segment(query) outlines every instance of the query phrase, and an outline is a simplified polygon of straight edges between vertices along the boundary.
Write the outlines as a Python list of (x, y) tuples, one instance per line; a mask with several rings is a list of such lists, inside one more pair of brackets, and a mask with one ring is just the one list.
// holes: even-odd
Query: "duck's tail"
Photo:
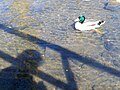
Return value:
[(99, 24), (100, 26), (104, 24), (106, 22), (102, 20), (98, 22), (98, 26)]

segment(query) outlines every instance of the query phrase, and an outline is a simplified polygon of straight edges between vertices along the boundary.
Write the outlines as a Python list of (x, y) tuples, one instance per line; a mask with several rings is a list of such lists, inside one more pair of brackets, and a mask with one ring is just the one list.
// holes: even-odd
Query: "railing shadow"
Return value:
[[(44, 47), (44, 48), (46, 47), (51, 49), (59, 53), (60, 53), (61, 57), (62, 57), (62, 61), (64, 72), (68, 81), (68, 84), (63, 83), (65, 82), (61, 82), (61, 81), (56, 79), (51, 76), (46, 74), (47, 73), (42, 72), (42, 74), (41, 73), (41, 71), (39, 77), (48, 82), (60, 88), (64, 88), (60, 85), (62, 85), (67, 88), (67, 87), (71, 88), (69, 90), (74, 88), (75, 89), (77, 90), (77, 86), (75, 81), (74, 79), (74, 75), (71, 69), (70, 68), (69, 64), (68, 59), (71, 58), (78, 61), (91, 67), (97, 70), (103, 71), (115, 76), (120, 77), (120, 71), (110, 67), (104, 65), (91, 58), (84, 57), (74, 52), (60, 46), (52, 43), (50, 43), (46, 41), (40, 39), (36, 37), (32, 36), (28, 34), (26, 34), (16, 30), (13, 29), (15, 28), (8, 28), (8, 27), (1, 24), (0, 27), (0, 29), (4, 30), (6, 32), (20, 37), (27, 40), (40, 46), (40, 47)], [(68, 72), (64, 71), (67, 69), (70, 71)], [(60, 83), (61, 84), (56, 84), (56, 82)], [(51, 79), (48, 78), (52, 78), (53, 80), (52, 82)], [(5, 59), (5, 60), (9, 61), (6, 59)], [(43, 76), (41, 76), (41, 75), (43, 74)], [(73, 87), (73, 88), (70, 87), (74, 86)], [(55, 79), (55, 83), (54, 81)], [(47, 77), (44, 77), (45, 76)]]
[(43, 60), (42, 59), (39, 52), (38, 52), (34, 50), (27, 50), (23, 51), (20, 55), (19, 54), (17, 58), (12, 57), (9, 55), (1, 51), (0, 52), (0, 57), (1, 57), (5, 60), (6, 60), (11, 63), (12, 63), (12, 66), (9, 67), (2, 70), (1, 69), (0, 76), (0, 89), (3, 90), (47, 90), (45, 86), (44, 87), (44, 83), (38, 82), (42, 84), (40, 85), (38, 85), (33, 79), (32, 73), (34, 73), (36, 76), (37, 70), (37, 68), (39, 64), (39, 61)]
[[(38, 77), (54, 85), (55, 86), (60, 88), (64, 90), (68, 89), (71, 90), (68, 88), (72, 86), (67, 86), (70, 84), (67, 84), (59, 80), (58, 80), (51, 76), (43, 72), (44, 71), (37, 70), (38, 64), (40, 60), (42, 60), (40, 56), (39, 58), (39, 53), (37, 51), (33, 50), (25, 50), (24, 52), (20, 54), (17, 58), (15, 58), (1, 51), (0, 52), (0, 57), (6, 61), (12, 64), (12, 66), (4, 69), (0, 72), (0, 88), (3, 90), (16, 90), (19, 84), (19, 88), (21, 88), (21, 90), (24, 90), (23, 88), (23, 87), (27, 88), (25, 90), (31, 90), (32, 87), (25, 87), (27, 86), (31, 86), (31, 85), (35, 87), (36, 86), (40, 87), (37, 89), (32, 89), (33, 90), (46, 90), (44, 86), (43, 82), (39, 82), (38, 84), (33, 83), (33, 80), (31, 74), (36, 75), (40, 76)], [(25, 86), (20, 86), (21, 84), (22, 83), (26, 84), (24, 85)], [(17, 87), (15, 82), (19, 83), (18, 85), (17, 83)], [(38, 58), (39, 60), (36, 63), (36, 61)], [(26, 79), (27, 77), (27, 81)], [(27, 84), (25, 83), (29, 83)], [(21, 80), (23, 81), (20, 81)]]
[[(56, 84), (56, 81), (57, 80), (53, 80), (52, 82), (50, 82), (56, 86), (59, 87), (63, 88), (63, 87), (63, 86), (64, 86), (64, 88), (66, 88), (67, 90), (69, 86), (70, 87), (69, 90), (72, 89), (73, 90), (73, 89), (77, 90), (77, 86), (75, 80), (74, 79), (74, 75), (71, 70), (69, 66), (69, 63), (67, 59), (69, 58), (66, 58), (66, 60), (62, 59), (63, 66), (64, 72), (66, 76), (68, 83), (69, 84), (65, 85), (63, 84), (59, 85), (61, 84), (59, 84), (61, 82), (58, 82), (58, 79), (57, 82), (59, 83), (56, 85), (54, 84)], [(11, 34), (13, 34), (27, 40), (32, 42), (33, 43), (40, 45), (39, 46), (44, 48), (49, 47), (49, 44), (51, 48), (51, 44), (52, 46), (53, 47), (54, 47), (54, 43), (53, 46), (51, 43), (49, 43), (43, 40), (40, 40), (40, 39), (27, 34), (25, 34), (21, 32), (19, 32), (19, 31), (15, 29), (15, 30), (11, 28), (7, 28), (6, 26), (2, 25), (0, 25), (1, 28)], [(69, 72), (66, 72), (66, 67), (68, 71), (69, 69)], [(53, 81), (55, 81), (55, 82), (55, 83), (52, 83)], [(57, 52), (59, 52), (58, 50)], [(62, 58), (64, 58), (63, 56)]]
[[(38, 84), (33, 81), (33, 79), (32, 75), (33, 75), (37, 76), (45, 81), (46, 81), (54, 85), (55, 86), (60, 88), (64, 90), (69, 89), (68, 84), (65, 83), (61, 81), (56, 79), (50, 75), (47, 74), (42, 71), (38, 70), (37, 67), (42, 64), (40, 63), (39, 63), (42, 59), (39, 52), (38, 52), (34, 50), (25, 50), (24, 52), (20, 54), (17, 58), (15, 58), (1, 51), (0, 52), (0, 57), (5, 60), (13, 64), (11, 65), (13, 66), (3, 69), (2, 71), (1, 69), (0, 76), (0, 88), (3, 90), (17, 90), (17, 88), (22, 88), (19, 90), (47, 90), (46, 87), (45, 87), (43, 82), (39, 82)], [(7, 57), (8, 59), (4, 58)]]

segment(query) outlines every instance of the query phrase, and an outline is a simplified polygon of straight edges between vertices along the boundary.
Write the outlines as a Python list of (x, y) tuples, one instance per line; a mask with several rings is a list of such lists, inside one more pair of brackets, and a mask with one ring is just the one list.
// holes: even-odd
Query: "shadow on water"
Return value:
[[(74, 75), (71, 69), (69, 64), (68, 59), (71, 58), (78, 61), (91, 67), (97, 70), (103, 71), (115, 76), (120, 77), (120, 71), (110, 67), (104, 65), (91, 58), (84, 57), (74, 52), (60, 46), (52, 43), (50, 43), (46, 41), (40, 39), (36, 37), (32, 36), (28, 34), (26, 34), (16, 30), (13, 29), (15, 28), (9, 28), (1, 24), (0, 27), (0, 29), (2, 29), (6, 32), (12, 34), (13, 34), (29, 41), (39, 45), (40, 47), (44, 47), (44, 48), (46, 47), (51, 49), (55, 51), (60, 53), (62, 58), (62, 61), (64, 72), (66, 76), (66, 78), (68, 82), (67, 84), (61, 81), (56, 79), (53, 77), (47, 74), (42, 71), (38, 71), (38, 76), (42, 79), (54, 85), (59, 88), (64, 89), (70, 89), (68, 90), (72, 89), (77, 90), (77, 85), (74, 79)], [(0, 57), (1, 57), (5, 60), (11, 63), (12, 63), (12, 61), (8, 61), (10, 60), (4, 57), (2, 56), (4, 55), (0, 55)], [(13, 58), (11, 56), (7, 55), (7, 57)], [(0, 52), (0, 53), (5, 54), (4, 52)], [(18, 60), (20, 57), (22, 56), (18, 56)], [(68, 72), (64, 71), (67, 70), (68, 70)]]
[(1, 69), (0, 76), (0, 89), (3, 90), (39, 90), (37, 89), (47, 90), (43, 83), (42, 82), (38, 82), (42, 84), (40, 85), (38, 85), (34, 80), (32, 74), (35, 74), (35, 76), (37, 72), (37, 68), (39, 64), (39, 61), (43, 60), (42, 59), (39, 52), (38, 52), (34, 50), (26, 50), (19, 55), (18, 56), (17, 58), (14, 58), (7, 54), (1, 51), (0, 52), (0, 57), (1, 57), (5, 60), (13, 64), (13, 63), (16, 64), (9, 67), (2, 70)]
[(47, 90), (43, 82), (36, 83), (33, 79), (33, 76), (31, 75), (35, 75), (44, 80), (62, 89), (68, 89), (68, 85), (65, 83), (61, 81), (56, 79), (50, 75), (47, 74), (42, 71), (38, 70), (37, 67), (39, 66), (39, 62), (43, 59), (40, 57), (40, 53), (34, 50), (25, 50), (24, 52), (20, 54), (17, 58), (14, 58), (7, 54), (1, 51), (0, 52), (0, 57), (5, 60), (13, 64), (15, 64), (10, 67), (6, 68), (2, 70), (1, 69), (0, 76), (0, 89), (3, 90)]

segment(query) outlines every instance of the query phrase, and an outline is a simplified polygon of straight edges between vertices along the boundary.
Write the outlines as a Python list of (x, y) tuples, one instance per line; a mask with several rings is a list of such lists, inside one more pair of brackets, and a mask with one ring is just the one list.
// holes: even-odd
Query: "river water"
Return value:
[[(119, 66), (120, 54), (120, 39), (119, 35), (120, 31), (119, 32), (120, 25), (119, 27), (120, 17), (120, 4), (114, 4), (106, 0), (91, 0), (87, 1), (83, 0), (66, 0), (68, 1), (62, 0), (58, 0), (60, 1), (54, 0), (40, 0), (36, 0), (31, 8), (31, 14), (39, 14), (40, 16), (41, 17), (36, 17), (43, 22), (43, 28), (47, 31), (40, 37), (43, 39), (47, 41), (49, 41), (56, 44), (67, 44), (74, 43), (73, 46), (76, 45), (78, 46), (78, 43), (80, 43), (84, 45), (88, 43), (86, 46), (86, 48), (90, 46), (89, 45), (95, 45), (95, 47), (104, 47), (103, 52), (99, 53), (101, 56), (102, 57), (112, 63), (112, 65)], [(85, 15), (85, 17), (89, 19), (100, 20), (105, 20), (106, 22), (104, 26), (102, 26), (102, 31), (103, 29), (104, 34), (102, 35), (95, 33), (77, 33), (76, 32), (71, 25), (73, 24), (73, 20), (80, 15)], [(108, 4), (109, 5), (105, 6), (107, 2)], [(48, 36), (49, 36), (49, 38), (45, 37)], [(82, 42), (82, 43), (80, 42), (81, 40)]]
[[(89, 57), (95, 60), (104, 65), (108, 66), (117, 70), (120, 70), (120, 4), (118, 3), (112, 3), (111, 1), (107, 0), (34, 0), (31, 4), (31, 0), (22, 0), (25, 1), (30, 2), (30, 6), (29, 3), (24, 4), (29, 6), (28, 12), (27, 10), (26, 16), (28, 16), (32, 17), (32, 20), (28, 20), (28, 22), (22, 25), (22, 24), (18, 25), (18, 22), (23, 19), (18, 17), (18, 18), (15, 17), (19, 16), (21, 14), (17, 12), (19, 11), (14, 11), (18, 9), (16, 9), (12, 11), (10, 8), (14, 1), (15, 0), (0, 0), (0, 23), (1, 25), (5, 25), (9, 27), (16, 28), (24, 32), (24, 28), (27, 30), (26, 28), (35, 30), (39, 30), (39, 33), (36, 34), (37, 37), (38, 35), (40, 39), (50, 43), (53, 47), (56, 45), (65, 48), (78, 54), (85, 57)], [(81, 33), (73, 29), (74, 18), (75, 19), (80, 15), (86, 15), (84, 16), (88, 19), (99, 20), (104, 20), (107, 22), (100, 28), (103, 33), (103, 34), (96, 33), (90, 32), (85, 32)], [(91, 69), (87, 69), (86, 71), (83, 68), (83, 76), (80, 74), (82, 73), (76, 73), (80, 75), (81, 75), (82, 79), (83, 77), (87, 79), (88, 79), (88, 81), (93, 81), (92, 85), (96, 83), (98, 85), (102, 82), (106, 82), (107, 74), (104, 76), (103, 73), (97, 74), (95, 78), (91, 78), (91, 76), (93, 76), (94, 71), (91, 70)], [(47, 48), (39, 47), (40, 50), (41, 48), (41, 53), (46, 55), (45, 56), (46, 58), (50, 60), (54, 60), (59, 59), (58, 55), (54, 54), (58, 52), (51, 51), (49, 45)], [(78, 66), (83, 62), (76, 61), (75, 62), (73, 58), (70, 58), (73, 64), (77, 65), (76, 69), (75, 67), (76, 72), (77, 72)], [(111, 81), (114, 85), (118, 78), (114, 78), (111, 80), (112, 79), (107, 79), (110, 85)], [(80, 86), (81, 85), (91, 85), (91, 83), (87, 83), (87, 80), (86, 82), (81, 82)], [(96, 79), (96, 80), (93, 79), (97, 78), (97, 77), (104, 77), (104, 79), (102, 78), (101, 79), (100, 81)], [(89, 72), (90, 76), (86, 76), (85, 73), (90, 70), (92, 71)], [(10, 23), (8, 22), (12, 20), (16, 18), (16, 20), (16, 21)], [(1, 35), (5, 34), (1, 29)], [(4, 39), (1, 39), (1, 45), (3, 41), (4, 43)], [(51, 63), (52, 65), (51, 61), (47, 62), (46, 63), (46, 64)], [(43, 66), (43, 70), (47, 67)], [(118, 80), (117, 84), (119, 84), (120, 83)], [(34, 17), (34, 21), (32, 21), (33, 19)], [(87, 68), (86, 65), (85, 68)], [(49, 69), (48, 72), (50, 72)], [(119, 74), (118, 77), (120, 77)], [(104, 83), (101, 84), (104, 85)]]

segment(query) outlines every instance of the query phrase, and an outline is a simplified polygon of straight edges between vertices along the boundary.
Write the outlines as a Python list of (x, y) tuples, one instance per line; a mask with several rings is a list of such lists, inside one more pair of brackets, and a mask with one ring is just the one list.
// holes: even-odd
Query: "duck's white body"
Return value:
[(100, 25), (98, 25), (99, 21), (95, 21), (97, 22), (84, 22), (82, 25), (80, 22), (76, 22), (75, 25), (75, 29), (82, 31), (86, 31), (95, 29), (100, 27)]
[[(97, 28), (98, 28), (106, 22), (104, 21), (98, 21), (92, 22), (94, 21), (85, 20), (84, 23), (81, 24), (79, 21), (78, 17), (77, 19), (73, 20), (75, 21), (75, 29), (77, 30), (84, 31), (88, 31), (93, 30)], [(99, 23), (100, 23), (100, 24), (99, 25)]]

